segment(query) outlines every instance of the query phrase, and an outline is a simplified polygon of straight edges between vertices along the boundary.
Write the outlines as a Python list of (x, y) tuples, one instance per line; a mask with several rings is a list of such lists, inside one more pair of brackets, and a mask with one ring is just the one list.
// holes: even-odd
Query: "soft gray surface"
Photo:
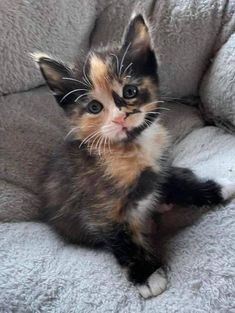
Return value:
[[(159, 72), (161, 80), (161, 90), (168, 94), (175, 97), (193, 95), (197, 95), (201, 80), (211, 60), (215, 55), (216, 51), (226, 42), (235, 31), (235, 0), (199, 0), (195, 1), (189, 0), (166, 0), (148, 1), (150, 0), (141, 2), (151, 20), (151, 24), (154, 30), (152, 35), (159, 63)], [(119, 39), (128, 20), (133, 11), (130, 8), (135, 8), (137, 1), (115, 0), (110, 0), (106, 1), (100, 0), (101, 3), (108, 2), (109, 6), (98, 19), (93, 38), (93, 45), (99, 45), (101, 40), (105, 44), (108, 42)], [(225, 86), (231, 82), (231, 76), (227, 80), (224, 76), (223, 84)], [(228, 54), (234, 55), (234, 38), (233, 40), (233, 48), (230, 46)], [(229, 71), (233, 71), (234, 66), (231, 62)], [(224, 58), (220, 64), (221, 68), (226, 61)], [(229, 94), (235, 94), (234, 88)], [(120, 18), (124, 21), (120, 23)], [(228, 97), (225, 101), (230, 101)], [(115, 19), (114, 15), (119, 17)], [(110, 25), (106, 28), (104, 25)], [(210, 78), (212, 84), (213, 78)]]
[(1, 32), (0, 41), (0, 95), (27, 89), (37, 86), (44, 83), (43, 79), (30, 58), (29, 53), (40, 51), (50, 53), (64, 60), (71, 61), (78, 53), (83, 54), (87, 52), (89, 35), (94, 25), (96, 14), (96, 1), (92, 0), (11, 0), (7, 1), (0, 1), (0, 28)]
[[(224, 207), (219, 208), (207, 214), (193, 226), (186, 229), (175, 237), (168, 245), (168, 256), (167, 260), (169, 285), (167, 291), (155, 299), (143, 300), (139, 295), (136, 289), (129, 283), (111, 255), (84, 249), (71, 245), (66, 244), (53, 232), (46, 225), (34, 223), (3, 224), (0, 228), (1, 243), (0, 286), (0, 301), (2, 312), (136, 312), (186, 312), (214, 312), (233, 313), (234, 289), (234, 244), (235, 240), (234, 223), (234, 216), (235, 202)], [(204, 176), (229, 177), (235, 180), (235, 167), (230, 155), (235, 155), (235, 138), (214, 127), (197, 128), (178, 145), (175, 151), (176, 155), (175, 163), (179, 165), (194, 165), (194, 169)], [(220, 152), (218, 157), (218, 144), (220, 144)]]
[[(15, 223), (4, 223), (0, 225), (0, 312), (8, 313), (17, 312), (104, 312), (215, 313), (233, 313), (235, 308), (232, 302), (235, 294), (234, 269), (234, 246), (235, 238), (234, 215), (235, 203), (234, 201), (205, 215), (193, 226), (186, 229), (171, 240), (168, 246), (168, 270), (169, 286), (165, 293), (155, 299), (143, 300), (135, 289), (126, 279), (111, 255), (66, 244), (45, 225), (33, 222)], [(159, 0), (151, 7), (151, 1), (145, 1), (145, 9), (152, 14), (152, 23), (155, 27), (153, 37), (160, 62), (159, 68), (162, 90), (173, 97), (197, 95), (199, 85), (203, 103), (212, 117), (219, 115), (224, 123), (234, 123), (234, 112), (235, 102), (233, 54), (234, 48), (234, 1), (216, 0), (183, 1), (173, 0)], [(76, 53), (88, 46), (88, 34), (93, 27), (97, 3), (100, 12), (103, 6), (108, 6), (96, 23), (96, 29), (92, 36), (94, 45), (101, 40), (118, 39), (135, 1), (98, 0), (94, 1), (35, 1), (2, 1), (0, 5), (0, 26), (1, 32), (0, 47), (0, 93), (7, 93), (39, 85), (42, 81), (37, 70), (27, 58), (26, 52), (36, 47), (69, 59)], [(0, 221), (29, 220), (37, 217), (38, 209), (36, 178), (52, 147), (66, 135), (66, 128), (62, 113), (45, 88), (38, 88), (30, 91), (13, 94), (0, 98)], [(235, 137), (219, 128), (205, 125), (197, 109), (179, 104), (165, 104), (171, 109), (164, 120), (171, 130), (172, 137), (176, 144), (172, 156), (175, 164), (193, 168), (200, 176), (235, 180)], [(213, 57), (211, 66), (208, 61)]]
[[(213, 63), (207, 72), (203, 80), (201, 87), (200, 93), (202, 101), (208, 117), (213, 119), (218, 122), (222, 121), (231, 123), (235, 128), (235, 34), (233, 34), (218, 52), (215, 58)], [(235, 9), (235, 1), (234, 3), (234, 11)]]
[(50, 152), (52, 147), (62, 140), (65, 133), (61, 131), (65, 126), (65, 121), (62, 110), (55, 102), (52, 96), (44, 86), (27, 92), (12, 94), (4, 97), (0, 97), (1, 112), (0, 117), (0, 205), (0, 220), (29, 220), (37, 216), (38, 201), (35, 194), (37, 191), (36, 187), (38, 174)]

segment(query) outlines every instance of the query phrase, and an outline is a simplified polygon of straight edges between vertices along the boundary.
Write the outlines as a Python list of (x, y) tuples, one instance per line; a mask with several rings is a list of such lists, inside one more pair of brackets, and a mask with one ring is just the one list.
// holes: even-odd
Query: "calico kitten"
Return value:
[[(161, 267), (161, 253), (160, 244), (154, 248), (154, 240), (158, 238), (158, 230), (161, 226), (160, 212), (163, 206), (173, 204), (185, 206), (194, 205), (198, 206), (218, 204), (225, 200), (223, 187), (211, 180), (201, 181), (189, 170), (168, 165), (166, 154), (169, 143), (167, 132), (159, 121), (160, 106), (158, 84), (157, 63), (148, 28), (142, 15), (137, 15), (131, 21), (125, 33), (122, 44), (118, 49), (110, 48), (94, 51), (89, 54), (83, 68), (76, 66), (72, 68), (47, 56), (40, 55), (36, 56), (41, 72), (59, 104), (65, 111), (72, 128), (66, 141), (61, 138), (61, 145), (56, 149), (44, 171), (41, 188), (43, 218), (63, 236), (72, 242), (94, 247), (104, 247), (112, 252), (121, 266), (127, 269), (129, 278), (138, 288), (144, 298), (157, 295), (165, 290), (167, 282)], [(231, 189), (226, 198), (235, 190)]]

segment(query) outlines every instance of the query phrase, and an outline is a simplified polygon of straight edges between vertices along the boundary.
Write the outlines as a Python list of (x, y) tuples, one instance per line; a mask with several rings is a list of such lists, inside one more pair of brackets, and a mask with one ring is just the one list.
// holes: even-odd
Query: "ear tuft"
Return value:
[(143, 16), (144, 15), (139, 14), (133, 16), (128, 26), (124, 36), (124, 44), (126, 44), (131, 43), (132, 47), (132, 49), (141, 50), (146, 50), (150, 48), (151, 46), (151, 41), (148, 27)]
[(43, 53), (33, 53), (31, 55), (38, 65), (44, 78), (51, 90), (55, 92), (59, 92), (63, 90), (64, 83), (63, 78), (66, 77), (71, 77), (71, 72), (70, 68), (62, 63), (62, 62), (58, 61)]
[(48, 54), (40, 52), (36, 52), (32, 53), (29, 53), (29, 54), (33, 60), (37, 63), (39, 63), (40, 59), (45, 58), (51, 59), (51, 58)]
[(150, 32), (145, 19), (142, 14), (138, 14), (133, 16), (124, 34), (123, 44), (121, 51), (128, 51), (126, 52), (129, 56), (129, 60), (133, 63), (133, 67), (139, 74), (146, 75), (157, 76), (157, 63), (155, 53), (151, 41)]
[[(78, 87), (75, 88), (75, 79), (73, 79), (73, 75), (71, 69), (61, 61), (58, 61), (43, 53), (33, 53), (31, 55), (38, 65), (43, 76), (48, 86), (52, 91), (58, 103), (65, 109), (69, 104), (73, 103), (78, 96), (77, 90), (79, 91)], [(76, 92), (69, 92), (73, 90)]]

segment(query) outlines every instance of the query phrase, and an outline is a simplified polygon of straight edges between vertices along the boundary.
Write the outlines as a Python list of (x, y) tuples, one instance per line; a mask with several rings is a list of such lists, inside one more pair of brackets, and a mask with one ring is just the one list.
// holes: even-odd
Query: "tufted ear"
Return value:
[(52, 91), (56, 99), (60, 106), (61, 106), (66, 110), (70, 104), (74, 103), (84, 89), (84, 87), (78, 85), (78, 81), (73, 78), (73, 74), (70, 68), (66, 65), (61, 62), (54, 59), (46, 55), (36, 53), (32, 55), (35, 61), (36, 61), (47, 84)]
[(154, 49), (153, 51), (151, 40), (149, 29), (147, 25), (143, 16), (140, 14), (133, 17), (130, 22), (125, 31), (123, 40), (122, 51), (128, 50), (127, 52), (133, 60), (142, 64), (142, 70), (146, 72), (145, 74), (156, 74), (157, 68), (157, 64)]

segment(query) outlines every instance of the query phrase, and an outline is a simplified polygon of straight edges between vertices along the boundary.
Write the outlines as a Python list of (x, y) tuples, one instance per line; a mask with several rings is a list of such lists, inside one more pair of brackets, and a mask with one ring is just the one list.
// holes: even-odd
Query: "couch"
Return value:
[(37, 312), (75, 313), (102, 312), (137, 313), (141, 312), (176, 313), (234, 313), (235, 280), (235, 199), (202, 215), (191, 226), (187, 227), (170, 239), (166, 247), (168, 287), (164, 293), (155, 298), (144, 300), (133, 285), (129, 283), (112, 255), (102, 251), (95, 251), (67, 243), (48, 226), (38, 220), (40, 205), (37, 194), (37, 177), (53, 147), (66, 136), (67, 126), (63, 113), (50, 94), (29, 54), (35, 51), (47, 52), (69, 62), (93, 47), (115, 41), (119, 41), (124, 28), (133, 10), (144, 10), (149, 17), (154, 45), (159, 64), (160, 87), (169, 111), (165, 111), (162, 118), (172, 137), (171, 159), (174, 165), (190, 167), (201, 177), (235, 180), (235, 0), (165, 0), (145, 1), (141, 5), (137, 1), (91, 0), (37, 0), (0, 1), (0, 222), (0, 313)]

